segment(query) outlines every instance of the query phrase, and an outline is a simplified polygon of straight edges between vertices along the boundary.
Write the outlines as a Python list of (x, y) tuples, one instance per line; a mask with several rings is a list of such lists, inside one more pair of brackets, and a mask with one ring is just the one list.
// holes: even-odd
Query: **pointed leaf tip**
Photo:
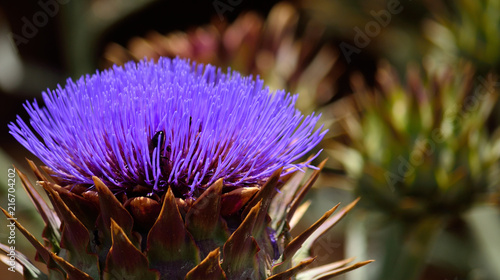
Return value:
[[(30, 261), (25, 255), (20, 252), (16, 250), (15, 252), (16, 256), (16, 261), (15, 271), (21, 275), (23, 275), (25, 279), (31, 279), (48, 280), (48, 276), (35, 266)], [(5, 254), (0, 256), (0, 262), (2, 262), (6, 265), (10, 267), (11, 263), (10, 257), (8, 255), (11, 251), (10, 246), (0, 243), (0, 250)]]
[(162, 272), (160, 273), (173, 279), (178, 279), (184, 277), (186, 273), (196, 266), (199, 262), (199, 251), (195, 244), (191, 235), (186, 231), (182, 217), (180, 213), (172, 190), (169, 188), (167, 192), (164, 196), (162, 208), (159, 216), (149, 233), (147, 237), (147, 256), (152, 268)]
[(326, 159), (325, 158), (318, 166), (316, 171), (315, 169), (312, 175), (311, 175), (307, 181), (298, 191), (298, 192), (295, 196), (295, 197), (291, 203), (290, 208), (287, 214), (287, 220), (289, 223), (295, 213), (296, 210), (301, 204), (308, 191), (312, 188), (313, 184), (315, 183), (319, 176), (321, 171), (324, 167), (326, 163)]
[(242, 188), (239, 188), (227, 193), (222, 195), (221, 204), (221, 216), (228, 216), (233, 214), (237, 212), (246, 205), (249, 200), (259, 191), (259, 187), (246, 187)]
[(186, 274), (185, 280), (196, 280), (200, 279), (209, 280), (226, 280), (226, 274), (222, 269), (220, 265), (220, 249), (216, 247), (216, 249), (209, 253), (205, 259), (198, 265)]
[(231, 279), (237, 275), (249, 275), (255, 271), (257, 267), (256, 260), (256, 255), (260, 249), (257, 244), (251, 233), (252, 233), (255, 222), (258, 216), (261, 205), (260, 200), (250, 211), (241, 224), (233, 233), (226, 242), (223, 247), (223, 260), (222, 267), (227, 274), (228, 278)]
[(283, 272), (274, 275), (266, 279), (267, 280), (286, 280), (290, 279), (294, 276), (296, 275), (302, 270), (314, 261), (315, 261), (315, 258), (310, 258), (303, 261), (302, 261), (297, 265)]
[[(49, 194), (53, 192), (57, 192), (61, 199), (76, 217), (84, 224), (86, 228), (91, 229), (95, 226), (95, 222), (99, 212), (99, 205), (94, 204), (90, 201), (85, 198), (70, 191), (56, 184), (50, 182), (44, 181), (40, 181), (39, 183), (46, 191)], [(49, 195), (49, 197), (53, 204), (52, 197)]]
[(297, 279), (303, 279), (307, 280), (312, 279), (316, 279), (316, 277), (343, 267), (352, 262), (356, 258), (352, 257), (350, 258), (330, 263), (316, 267), (308, 269), (299, 273), (297, 276)]
[(352, 265), (334, 270), (324, 274), (322, 274), (313, 279), (315, 280), (327, 280), (353, 270), (361, 267), (370, 263), (374, 261), (375, 260), (369, 260), (367, 261), (359, 262)]
[(315, 243), (313, 242), (318, 239), (331, 228), (335, 225), (346, 216), (348, 212), (349, 212), (353, 209), (360, 199), (359, 197), (350, 203), (346, 206), (339, 210), (340, 211), (333, 216), (332, 216), (313, 233), (308, 240), (308, 244), (310, 239), (311, 243)]
[(25, 228), (13, 217), (4, 209), (1, 206), (0, 209), (9, 220), (15, 224), (17, 230), (19, 230), (28, 240), (36, 250), (46, 264), (49, 269), (53, 269), (59, 273), (64, 274), (63, 268), (61, 268), (59, 262), (55, 262), (53, 257), (53, 253), (51, 252), (43, 245)]
[(145, 255), (140, 252), (130, 241), (122, 228), (111, 218), (111, 229), (112, 245), (107, 256), (104, 274), (105, 278), (114, 279), (135, 279), (139, 280), (141, 279), (154, 280), (159, 279), (159, 275), (155, 272), (149, 269), (149, 263)]
[(277, 192), (277, 187), (282, 171), (282, 167), (273, 173), (266, 182), (260, 189), (257, 193), (250, 201), (245, 208), (241, 217), (245, 217), (252, 208), (255, 205), (260, 202), (263, 207), (265, 208), (266, 212), (269, 207), (274, 196)]
[(327, 220), (335, 210), (339, 207), (340, 203), (335, 206), (323, 214), (323, 216), (307, 229), (299, 235), (292, 240), (285, 249), (283, 253), (283, 260), (287, 260), (291, 258), (301, 247), (304, 242)]
[(132, 216), (134, 220), (134, 227), (139, 230), (143, 232), (148, 232), (154, 224), (161, 210), (161, 204), (157, 201), (153, 199), (146, 197), (134, 197), (126, 202), (124, 205), (129, 212)]
[[(27, 158), (25, 158), (29, 165), (31, 169), (37, 178), (38, 180), (43, 181), (49, 181), (47, 177), (41, 172), (40, 171), (35, 163)], [(17, 171), (17, 168), (16, 169)]]
[(120, 202), (103, 182), (97, 177), (93, 176), (92, 178), (94, 182), (98, 195), (101, 214), (104, 224), (106, 228), (110, 228), (111, 224), (110, 220), (113, 219), (124, 231), (130, 237), (133, 226), (133, 219), (129, 212), (125, 209), (121, 202)]
[(76, 268), (94, 277), (94, 278), (100, 275), (97, 255), (86, 252), (90, 242), (90, 237), (88, 229), (83, 224), (74, 214), (62, 200), (58, 192), (48, 188), (49, 195), (55, 207), (58, 211), (60, 217), (64, 222), (64, 226), (62, 230), (61, 241), (60, 246), (69, 252), (67, 259), (70, 263), (77, 265)]
[(64, 270), (67, 274), (67, 279), (76, 280), (93, 280), (95, 279), (91, 277), (86, 273), (77, 268), (70, 263), (65, 260), (52, 252), (50, 252), (51, 256)]
[(51, 209), (45, 200), (31, 183), (25, 174), (20, 171), (16, 169), (18, 175), (21, 180), (22, 185), (29, 197), (35, 207), (45, 223), (45, 227), (44, 232), (48, 234), (45, 237), (55, 244), (55, 242), (59, 243), (61, 238), (59, 231), (60, 226), (61, 222), (59, 218), (55, 212)]
[(202, 193), (200, 197), (195, 202), (191, 207), (186, 215), (185, 222), (187, 228), (196, 240), (202, 240), (210, 237), (218, 224), (221, 207), (221, 199), (223, 183), (223, 179), (219, 179)]

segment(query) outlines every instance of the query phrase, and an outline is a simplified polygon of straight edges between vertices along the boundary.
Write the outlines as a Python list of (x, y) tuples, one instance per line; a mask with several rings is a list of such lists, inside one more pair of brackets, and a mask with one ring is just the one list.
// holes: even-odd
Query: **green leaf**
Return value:
[(287, 213), (287, 221), (289, 222), (293, 216), (296, 210), (301, 204), (305, 196), (309, 190), (310, 190), (314, 183), (317, 179), (326, 162), (326, 159), (320, 163), (317, 170), (315, 170), (304, 185), (300, 187), (300, 189), (296, 195), (295, 195), (293, 200)]
[(266, 279), (267, 280), (287, 280), (294, 276), (315, 260), (315, 258), (310, 258), (301, 262), (297, 265), (296, 266), (285, 271), (274, 275)]
[[(25, 255), (18, 251), (15, 251), (16, 261), (17, 263), (23, 267), (23, 271), (17, 271), (25, 277), (23, 278), (29, 280), (33, 279), (48, 280), (48, 276), (43, 273), (34, 265), (33, 265)], [(6, 256), (10, 251), (10, 247), (6, 245), (0, 243), (0, 250), (4, 252)], [(2, 257), (2, 260), (0, 260), (5, 262), (5, 261)], [(9, 266), (10, 264), (5, 263)]]
[(279, 182), (282, 171), (282, 167), (273, 173), (268, 179), (266, 183), (262, 186), (260, 190), (250, 201), (246, 206), (242, 214), (242, 218), (246, 217), (249, 212), (257, 203), (261, 203), (262, 206), (268, 209), (270, 205), (273, 198), (277, 191), (277, 186)]
[[(42, 218), (45, 224), (44, 233), (43, 237), (47, 239), (51, 244), (57, 252), (59, 249), (59, 245), (61, 237), (59, 231), (60, 223), (59, 219), (53, 210), (51, 210), (47, 203), (32, 184), (31, 184), (26, 175), (17, 169), (16, 170), (18, 175), (21, 180), (23, 187)], [(28, 163), (36, 170), (35, 174), (40, 173), (34, 164), (34, 163), (28, 160)]]
[(135, 280), (133, 279), (142, 280), (154, 280), (159, 279), (159, 275), (155, 272), (147, 268), (150, 266), (145, 255), (140, 252), (130, 241), (122, 228), (111, 218), (111, 227), (112, 245), (109, 251), (106, 261), (106, 266), (103, 275), (103, 279), (122, 279)]
[(181, 279), (193, 268), (199, 263), (199, 252), (191, 236), (186, 230), (183, 220), (176, 203), (175, 198), (170, 188), (165, 195), (161, 211), (157, 220), (151, 229), (147, 237), (147, 257), (150, 263), (151, 268), (159, 271), (163, 277), (170, 279)]
[(123, 230), (130, 238), (133, 225), (133, 219), (130, 214), (123, 206), (104, 183), (97, 177), (93, 176), (94, 183), (97, 191), (99, 194), (99, 200), (100, 210), (101, 216), (105, 226), (109, 229), (111, 226), (111, 219), (113, 219)]
[(220, 249), (218, 248), (208, 254), (206, 258), (197, 266), (187, 273), (185, 280), (196, 280), (200, 279), (207, 280), (223, 280), (227, 279), (225, 274), (220, 265)]
[(223, 180), (219, 179), (207, 189), (202, 194), (195, 202), (188, 211), (185, 218), (185, 225), (188, 231), (193, 237), (200, 250), (201, 258), (205, 258), (211, 251), (222, 246), (229, 236), (229, 232), (225, 230), (222, 222), (220, 218), (221, 202), (221, 197), (223, 184)]
[(0, 209), (4, 214), (8, 218), (12, 220), (16, 225), (16, 229), (20, 231), (28, 240), (36, 250), (38, 254), (50, 270), (49, 273), (55, 273), (57, 280), (60, 276), (65, 274), (65, 271), (60, 267), (58, 263), (54, 261), (53, 254), (38, 241), (33, 235), (16, 220), (4, 209), (1, 206)]
[(61, 248), (68, 250), (69, 254), (67, 260), (77, 268), (82, 271), (88, 274), (93, 278), (98, 279), (100, 274), (99, 268), (99, 264), (97, 255), (88, 253), (88, 250), (90, 239), (88, 230), (73, 213), (62, 200), (58, 193), (51, 189), (47, 188), (49, 195), (52, 199), (54, 206), (58, 212), (60, 217), (64, 221), (61, 240)]
[(234, 214), (242, 209), (253, 196), (259, 191), (259, 187), (245, 187), (241, 188), (238, 188), (230, 192), (223, 194), (221, 200), (221, 216), (225, 217)]
[[(307, 237), (307, 238), (301, 245), (301, 246), (296, 253), (294, 257), (299, 260), (304, 258), (309, 257), (311, 248), (316, 241), (324, 234), (335, 225), (342, 219), (344, 218), (347, 213), (351, 211), (361, 198), (357, 198), (357, 199), (350, 203), (333, 216), (329, 218)], [(339, 206), (338, 204), (334, 209)]]
[(273, 272), (277, 273), (285, 271), (291, 264), (292, 258), (295, 254), (302, 246), (305, 241), (324, 223), (337, 208), (338, 208), (339, 204), (338, 204), (325, 213), (322, 217), (307, 229), (296, 237), (285, 247), (282, 258), (282, 264), (278, 265), (273, 268)]
[(242, 223), (233, 233), (225, 243), (223, 249), (223, 260), (222, 267), (226, 273), (229, 279), (248, 279), (246, 278), (254, 279), (257, 277), (256, 273), (258, 270), (258, 265), (256, 261), (256, 255), (260, 249), (251, 234), (261, 206), (261, 202), (258, 202), (250, 211)]
[(103, 267), (105, 263), (107, 254), (112, 242), (110, 230), (111, 226), (111, 219), (113, 219), (120, 227), (134, 244), (138, 245), (138, 240), (132, 235), (133, 219), (130, 214), (118, 200), (104, 183), (98, 178), (94, 176), (93, 179), (98, 195), (100, 214), (96, 222), (95, 229), (92, 233), (92, 237), (94, 245), (91, 249), (98, 254), (101, 267)]
[(45, 189), (49, 188), (57, 192), (66, 205), (71, 211), (83, 224), (87, 229), (94, 229), (96, 220), (99, 214), (99, 205), (97, 196), (95, 203), (90, 200), (71, 192), (64, 188), (59, 186), (59, 185), (43, 181), (45, 182), (40, 182)]

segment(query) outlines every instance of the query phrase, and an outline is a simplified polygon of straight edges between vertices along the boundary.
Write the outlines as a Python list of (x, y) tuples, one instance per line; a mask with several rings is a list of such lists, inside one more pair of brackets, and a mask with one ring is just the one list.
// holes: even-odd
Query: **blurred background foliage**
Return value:
[[(337, 230), (324, 237), (316, 249), (318, 264), (337, 259), (344, 255), (365, 259), (376, 259), (375, 263), (346, 275), (345, 279), (500, 279), (500, 197), (499, 184), (500, 130), (499, 83), (497, 77), (500, 67), (500, 2), (496, 0), (426, 0), (422, 1), (400, 0), (298, 0), (285, 2), (232, 0), (199, 1), (117, 0), (42, 0), (38, 1), (0, 1), (0, 94), (3, 99), (0, 162), (3, 172), (0, 184), (0, 205), (6, 206), (7, 168), (13, 164), (22, 170), (28, 170), (23, 157), (34, 158), (9, 135), (6, 124), (18, 114), (26, 118), (22, 105), (25, 99), (40, 98), (42, 90), (64, 83), (67, 77), (73, 78), (131, 60), (156, 59), (161, 56), (181, 56), (262, 77), (271, 88), (284, 88), (300, 95), (298, 107), (305, 112), (321, 112), (330, 131), (318, 149), (325, 149), (317, 162), (326, 157), (330, 158), (316, 188), (309, 197), (311, 202), (304, 224), (311, 223), (334, 203), (351, 201), (355, 196), (361, 196), (360, 205)], [(18, 183), (16, 214), (40, 237), (42, 228)], [(29, 257), (33, 251), (19, 235), (18, 244)], [(0, 237), (3, 241), (9, 231), (1, 226)]]

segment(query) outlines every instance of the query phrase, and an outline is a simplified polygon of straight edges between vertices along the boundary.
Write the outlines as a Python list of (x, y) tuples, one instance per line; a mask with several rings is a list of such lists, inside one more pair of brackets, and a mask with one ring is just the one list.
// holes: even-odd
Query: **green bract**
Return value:
[(340, 162), (350, 176), (355, 179), (357, 193), (362, 196), (365, 204), (389, 214), (401, 215), (405, 218), (432, 215), (455, 215), (468, 208), (473, 201), (494, 190), (498, 185), (498, 181), (495, 177), (499, 169), (498, 162), (500, 155), (500, 130), (488, 128), (488, 119), (498, 96), (496, 86), (492, 76), (474, 76), (470, 65), (463, 65), (457, 69), (449, 69), (440, 73), (427, 73), (422, 77), (415, 68), (408, 71), (406, 85), (402, 85), (390, 67), (385, 65), (379, 69), (377, 77), (380, 87), (374, 92), (367, 91), (359, 80), (355, 81), (358, 88), (352, 103), (354, 113), (346, 115), (341, 122), (345, 130), (344, 138), (337, 138), (326, 152)]

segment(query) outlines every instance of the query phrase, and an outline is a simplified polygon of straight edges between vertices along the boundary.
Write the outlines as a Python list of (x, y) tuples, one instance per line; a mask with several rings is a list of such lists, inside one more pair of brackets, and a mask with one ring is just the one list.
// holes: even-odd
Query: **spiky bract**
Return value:
[(346, 115), (341, 121), (345, 134), (329, 144), (330, 148), (325, 150), (339, 162), (351, 177), (355, 179), (357, 193), (364, 197), (364, 204), (394, 217), (408, 221), (425, 217), (446, 216), (456, 216), (470, 207), (472, 203), (498, 190), (498, 179), (500, 152), (496, 147), (500, 144), (498, 129), (488, 129), (488, 120), (498, 97), (494, 75), (476, 76), (470, 64), (461, 64), (458, 68), (439, 72), (430, 70), (421, 75), (416, 68), (410, 68), (407, 74), (407, 84), (401, 84), (393, 68), (384, 63), (379, 69), (377, 76), (379, 87), (373, 92), (364, 87), (361, 79), (354, 79), (358, 89), (354, 95), (353, 110), (360, 112)]
[[(46, 244), (42, 244), (16, 220), (17, 229), (36, 247), (38, 259), (47, 265), (48, 274), (42, 273), (18, 251), (16, 259), (22, 267), (25, 279), (58, 279), (87, 280), (96, 279), (250, 279), (326, 279), (364, 265), (372, 261), (362, 262), (348, 265), (353, 259), (345, 260), (305, 271), (305, 267), (315, 260), (311, 255), (311, 248), (320, 237), (350, 211), (356, 202), (352, 203), (335, 215), (331, 216), (338, 205), (327, 212), (311, 227), (293, 239), (290, 234), (292, 218), (301, 217), (307, 208), (299, 207), (305, 194), (309, 190), (320, 173), (317, 169), (304, 184), (300, 183), (305, 174), (301, 172), (280, 179), (281, 169), (277, 170), (261, 188), (240, 188), (227, 192), (223, 192), (223, 181), (219, 180), (206, 189), (197, 200), (176, 198), (170, 189), (161, 197), (155, 195), (129, 198), (124, 194), (116, 197), (98, 177), (93, 177), (96, 189), (87, 191), (75, 190), (73, 186), (60, 187), (30, 162), (36, 176), (48, 195), (54, 210), (50, 208), (24, 174), (18, 171), (24, 187), (40, 213), (46, 225), (43, 235)], [(8, 246), (0, 246), (5, 253), (9, 252)], [(6, 211), (2, 209), (7, 217), (12, 218)]]

